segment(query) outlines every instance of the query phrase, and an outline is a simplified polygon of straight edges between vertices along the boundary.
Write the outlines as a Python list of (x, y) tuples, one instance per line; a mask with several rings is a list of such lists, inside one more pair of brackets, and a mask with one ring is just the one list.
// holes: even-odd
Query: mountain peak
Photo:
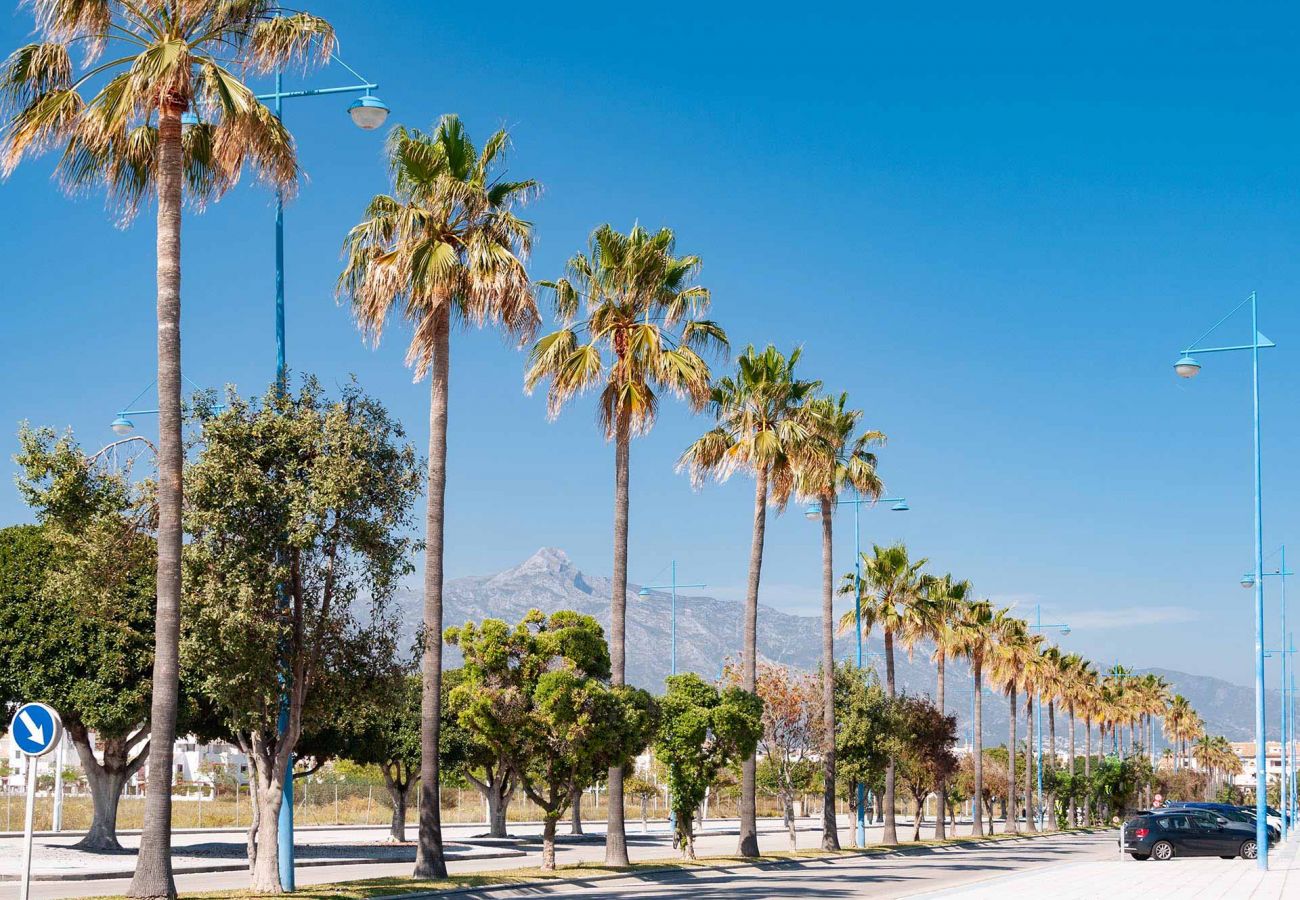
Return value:
[(542, 547), (521, 563), (491, 577), (490, 583), (499, 583), (524, 578), (528, 579), (549, 576), (556, 576), (571, 579), (579, 574), (570, 559), (564, 551), (554, 547)]

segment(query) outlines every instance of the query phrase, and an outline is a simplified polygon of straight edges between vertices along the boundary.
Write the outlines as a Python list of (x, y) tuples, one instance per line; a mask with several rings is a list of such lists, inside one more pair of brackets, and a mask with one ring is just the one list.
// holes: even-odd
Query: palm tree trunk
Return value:
[[(625, 684), (625, 619), (627, 584), (627, 566), (631, 422), (630, 411), (623, 409), (618, 414), (615, 437), (616, 449), (615, 473), (614, 548), (610, 646), (611, 654), (611, 684), (618, 685)], [(605, 864), (611, 866), (629, 866), (624, 820), (623, 775), (622, 766), (613, 766), (608, 771), (608, 807), (605, 849)]]
[(1045, 790), (1046, 798), (1045, 804), (1046, 808), (1045, 820), (1048, 830), (1054, 830), (1056, 821), (1055, 800), (1056, 795), (1054, 774), (1057, 767), (1057, 762), (1055, 736), (1055, 711), (1054, 700), (1049, 700), (1048, 713), (1049, 740), (1047, 747), (1048, 773), (1050, 777)]
[(984, 836), (982, 812), (983, 796), (982, 735), (982, 658), (977, 654), (972, 661), (973, 678), (975, 694), (974, 703), (973, 726), (974, 811), (971, 834), (975, 836)]
[[(896, 771), (895, 762), (892, 756), (888, 759), (885, 777), (885, 787), (883, 800), (884, 808), (884, 819), (882, 839), (883, 844), (898, 844), (896, 825), (895, 804), (895, 789)], [(886, 670), (887, 693), (891, 699), (895, 697), (895, 673), (892, 629), (884, 628), (884, 646)]]
[(1017, 734), (1017, 691), (1014, 685), (1009, 688), (1009, 721), (1008, 790), (1006, 820), (1004, 831), (1008, 833), (1018, 833), (1019, 829), (1016, 810), (1017, 810), (1016, 794), (1018, 786), (1016, 776)]
[(822, 753), (824, 790), (822, 820), (822, 850), (837, 852), (840, 848), (835, 807), (836, 768), (835, 749), (834, 676), (833, 561), (833, 516), (835, 501), (833, 496), (823, 496), (821, 500), (822, 540), (822, 661), (823, 741)]
[(1085, 745), (1084, 768), (1084, 779), (1089, 788), (1089, 793), (1085, 798), (1084, 824), (1090, 826), (1092, 821), (1091, 784), (1090, 780), (1092, 748), (1092, 721), (1090, 716), (1085, 716)]
[[(742, 688), (751, 692), (756, 690), (757, 620), (759, 590), (765, 535), (768, 476), (767, 466), (761, 466), (756, 473), (751, 550), (746, 600), (742, 657)], [(759, 856), (756, 821), (756, 755), (752, 754), (743, 762), (742, 769), (738, 855), (748, 857)]]
[(1068, 705), (1069, 727), (1069, 748), (1068, 761), (1071, 789), (1068, 812), (1068, 821), (1070, 829), (1076, 827), (1078, 823), (1077, 816), (1077, 799), (1076, 764), (1076, 728), (1075, 707), (1072, 700)]
[(422, 660), (421, 739), (421, 764), (417, 853), (413, 877), (421, 879), (438, 879), (448, 877), (441, 834), (439, 751), (442, 662), (444, 533), (449, 384), (450, 308), (444, 305), (435, 314), (431, 371), (423, 617), (424, 642)]
[[(939, 799), (939, 813), (936, 818), (935, 839), (942, 840), (946, 838), (946, 831), (944, 809), (946, 805), (946, 780), (940, 779), (935, 786)], [(937, 668), (936, 705), (942, 715), (945, 708), (945, 654), (941, 648), (937, 652)]]
[(1024, 783), (1024, 795), (1026, 811), (1026, 830), (1032, 833), (1038, 831), (1034, 791), (1035, 755), (1034, 740), (1034, 721), (1033, 717), (1034, 703), (1034, 696), (1032, 692), (1026, 691), (1026, 745), (1027, 749), (1026, 758), (1027, 762)]
[(171, 861), (171, 811), (172, 763), (178, 702), (178, 651), (180, 618), (182, 523), (181, 519), (183, 450), (182, 441), (180, 315), (182, 174), (181, 121), (184, 105), (163, 103), (159, 110), (157, 148), (157, 180), (158, 200), (156, 250), (157, 308), (157, 383), (159, 427), (157, 504), (158, 510), (156, 585), (155, 646), (153, 663), (147, 798), (139, 853), (128, 895), (137, 898), (173, 898), (177, 896)]

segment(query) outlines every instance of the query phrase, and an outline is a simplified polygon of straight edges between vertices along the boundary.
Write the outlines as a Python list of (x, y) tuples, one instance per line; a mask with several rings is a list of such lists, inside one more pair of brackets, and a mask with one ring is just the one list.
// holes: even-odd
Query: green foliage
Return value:
[[(402, 430), (381, 405), (348, 383), (337, 401), (326, 400), (317, 382), (308, 378), (297, 396), (272, 388), (260, 402), (230, 395), (223, 412), (203, 414), (200, 453), (186, 470), (186, 526), (192, 538), (184, 554), (186, 634), (182, 635), (182, 655), (199, 673), (198, 688), (241, 742), (260, 747), (251, 762), (264, 778), (273, 760), (279, 769), (301, 735), (316, 735), (323, 745), (337, 745), (337, 722), (370, 691), (383, 691), (391, 682), (396, 657), (389, 603), (400, 578), (409, 571), (411, 506), (421, 486), (415, 455)], [(284, 684), (290, 687), (289, 727), (281, 735), (277, 722)]]
[(668, 689), (660, 704), (662, 716), (654, 747), (656, 755), (666, 768), (671, 808), (676, 817), (677, 835), (685, 851), (689, 853), (693, 837), (693, 817), (703, 800), (707, 789), (721, 770), (753, 753), (763, 733), (763, 702), (757, 695), (736, 687), (716, 688), (692, 672), (667, 678)]
[(646, 746), (658, 720), (658, 708), (650, 694), (637, 688), (607, 685), (611, 665), (603, 631), (594, 618), (571, 611), (558, 611), (548, 616), (532, 609), (516, 627), (494, 618), (446, 630), (446, 642), (461, 648), (464, 660), (461, 680), (449, 696), (449, 705), (457, 710), (458, 722), (496, 756), (509, 761), (528, 796), (542, 808), (550, 828), (566, 810), (571, 795), (598, 782), (612, 766), (624, 766)]
[(888, 698), (873, 671), (859, 669), (846, 663), (836, 664), (834, 676), (834, 696), (836, 728), (836, 768), (838, 777), (849, 784), (863, 783), (874, 788), (883, 784), (888, 758), (886, 739), (890, 724)]
[(71, 729), (89, 728), (108, 738), (126, 737), (145, 721), (149, 707), (153, 650), (154, 542), (151, 535), (152, 509), (147, 490), (132, 483), (125, 472), (109, 472), (85, 455), (71, 434), (56, 436), (52, 430), (23, 427), (19, 433), (19, 491), (35, 513), (40, 526), (17, 526), (0, 531), (0, 700), (40, 700), (54, 705)]
[(901, 695), (891, 701), (889, 711), (890, 727), (886, 743), (895, 760), (897, 777), (910, 791), (918, 804), (931, 792), (940, 781), (948, 778), (957, 771), (957, 759), (952, 749), (957, 739), (955, 717), (943, 714), (928, 698)]
[(1103, 805), (1114, 814), (1118, 814), (1132, 807), (1139, 785), (1139, 768), (1134, 764), (1135, 756), (1123, 759), (1113, 756), (1107, 756), (1093, 763), (1089, 790), (1094, 801)]

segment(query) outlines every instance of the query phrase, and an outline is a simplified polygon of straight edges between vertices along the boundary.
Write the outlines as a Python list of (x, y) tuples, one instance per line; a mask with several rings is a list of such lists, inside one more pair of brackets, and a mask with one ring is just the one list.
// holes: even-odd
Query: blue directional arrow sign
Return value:
[(19, 707), (11, 723), (10, 733), (17, 748), (24, 754), (30, 756), (41, 756), (53, 750), (57, 745), (62, 733), (62, 724), (57, 712), (48, 705), (41, 703), (28, 703)]

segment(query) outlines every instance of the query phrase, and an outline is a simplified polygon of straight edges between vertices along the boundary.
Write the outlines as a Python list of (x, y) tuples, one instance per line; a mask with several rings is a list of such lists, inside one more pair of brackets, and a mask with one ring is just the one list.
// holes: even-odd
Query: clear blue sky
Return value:
[[(426, 127), (444, 112), (459, 112), (478, 139), (504, 123), (516, 140), (510, 175), (540, 179), (546, 195), (529, 210), (539, 236), (531, 271), (551, 277), (597, 223), (675, 227), (682, 250), (701, 254), (716, 313), (735, 343), (803, 344), (805, 372), (848, 394), (890, 438), (880, 467), (890, 489), (910, 497), (912, 513), (867, 513), (866, 538), (898, 539), (993, 597), (1075, 625), (1065, 643), (1103, 664), (1163, 665), (1245, 681), (1251, 676), (1250, 596), (1236, 581), (1251, 564), (1249, 359), (1244, 354), (1210, 357), (1196, 382), (1178, 383), (1170, 370), (1178, 350), (1253, 288), (1262, 294), (1262, 330), (1281, 346), (1265, 356), (1266, 543), (1299, 542), (1295, 467), (1300, 213), (1293, 10), (1200, 4), (1074, 6), (931, 4), (900, 10), (735, 7), (695, 4), (466, 5), (310, 3), (338, 26), (344, 58), (381, 86), (396, 121)], [(44, 161), (23, 167), (0, 188), (6, 282), (0, 451), (10, 457), (18, 420), (74, 428), (88, 446), (107, 440), (112, 414), (153, 378), (153, 219), (118, 231), (97, 198), (61, 197)], [(613, 458), (584, 402), (549, 424), (542, 397), (521, 392), (522, 356), (491, 334), (457, 334), (454, 348), (447, 568), (452, 576), (501, 570), (543, 545), (561, 546), (587, 571), (609, 573)], [(404, 420), (419, 447), (427, 438), (427, 384), (411, 384), (400, 329), (372, 352), (331, 297), (341, 238), (371, 194), (385, 187), (380, 136), (352, 128), (342, 99), (312, 98), (286, 108), (310, 179), (288, 213), (289, 363), (330, 383), (353, 373)], [(187, 215), (184, 242), (184, 366), (196, 383), (261, 390), (273, 375), (271, 197), (249, 184), (201, 216)], [(649, 581), (675, 556), (685, 577), (739, 598), (749, 547), (750, 484), (742, 479), (695, 494), (671, 465), (705, 422), (668, 403), (657, 429), (633, 447), (631, 577)], [(793, 611), (817, 608), (818, 530), (794, 513), (769, 527), (763, 601)], [(31, 19), (10, 1), (0, 31), (6, 49), (24, 41)], [(0, 522), (29, 518), (12, 486), (0, 486)], [(851, 519), (838, 521), (837, 570), (851, 566)], [(310, 78), (318, 86), (348, 80), (337, 68)], [(1248, 339), (1244, 318), (1227, 336)]]

